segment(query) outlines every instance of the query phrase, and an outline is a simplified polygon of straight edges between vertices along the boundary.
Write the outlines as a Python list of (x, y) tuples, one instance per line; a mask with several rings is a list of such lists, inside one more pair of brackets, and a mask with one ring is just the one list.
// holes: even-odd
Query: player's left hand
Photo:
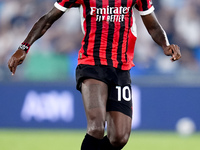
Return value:
[(165, 55), (170, 56), (171, 56), (171, 60), (172, 62), (180, 59), (181, 57), (180, 47), (177, 45), (174, 44), (164, 47), (163, 48)]

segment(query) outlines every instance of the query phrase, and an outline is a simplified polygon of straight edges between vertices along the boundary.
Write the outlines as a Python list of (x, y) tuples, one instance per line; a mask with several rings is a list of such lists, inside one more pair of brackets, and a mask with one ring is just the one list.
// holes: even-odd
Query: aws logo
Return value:
[(55, 122), (59, 120), (61, 120), (65, 122), (69, 122), (73, 120), (74, 116), (74, 98), (71, 92), (65, 91), (59, 93), (56, 91), (52, 91), (45, 93), (38, 93), (35, 91), (29, 91), (26, 96), (25, 99), (21, 112), (21, 117), (24, 121), (28, 122), (32, 120), (34, 120), (38, 122), (41, 122), (46, 120), (51, 122)]

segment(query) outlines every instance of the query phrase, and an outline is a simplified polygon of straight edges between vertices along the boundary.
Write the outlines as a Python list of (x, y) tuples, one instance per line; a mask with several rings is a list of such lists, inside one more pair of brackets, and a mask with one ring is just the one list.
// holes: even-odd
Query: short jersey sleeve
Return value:
[(77, 7), (81, 4), (81, 0), (57, 0), (57, 2), (55, 2), (54, 6), (58, 9), (64, 12), (68, 10), (66, 9), (73, 7)]
[(154, 9), (153, 5), (152, 0), (136, 0), (136, 3), (135, 8), (139, 11), (140, 15), (147, 15), (153, 12), (154, 10)]

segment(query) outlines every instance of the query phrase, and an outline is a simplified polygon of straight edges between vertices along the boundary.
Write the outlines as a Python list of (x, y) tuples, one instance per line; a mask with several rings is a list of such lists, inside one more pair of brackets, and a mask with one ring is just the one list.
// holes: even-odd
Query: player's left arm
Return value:
[(144, 24), (152, 38), (157, 44), (161, 46), (163, 50), (165, 55), (173, 57), (171, 59), (171, 61), (175, 61), (181, 58), (180, 46), (174, 44), (170, 45), (166, 34), (164, 30), (158, 21), (154, 13), (155, 12), (149, 13), (151, 14), (141, 16)]

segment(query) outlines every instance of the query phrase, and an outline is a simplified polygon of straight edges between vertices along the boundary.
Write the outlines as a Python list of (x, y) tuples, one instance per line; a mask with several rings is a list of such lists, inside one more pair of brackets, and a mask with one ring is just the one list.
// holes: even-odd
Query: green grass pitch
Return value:
[[(0, 129), (0, 150), (80, 150), (80, 146), (85, 133), (84, 131), (72, 130), (24, 130), (18, 129), (20, 130), (16, 130)], [(200, 150), (200, 132), (187, 137), (182, 137), (174, 132), (149, 132), (133, 131), (130, 138), (128, 143), (123, 150)]]

